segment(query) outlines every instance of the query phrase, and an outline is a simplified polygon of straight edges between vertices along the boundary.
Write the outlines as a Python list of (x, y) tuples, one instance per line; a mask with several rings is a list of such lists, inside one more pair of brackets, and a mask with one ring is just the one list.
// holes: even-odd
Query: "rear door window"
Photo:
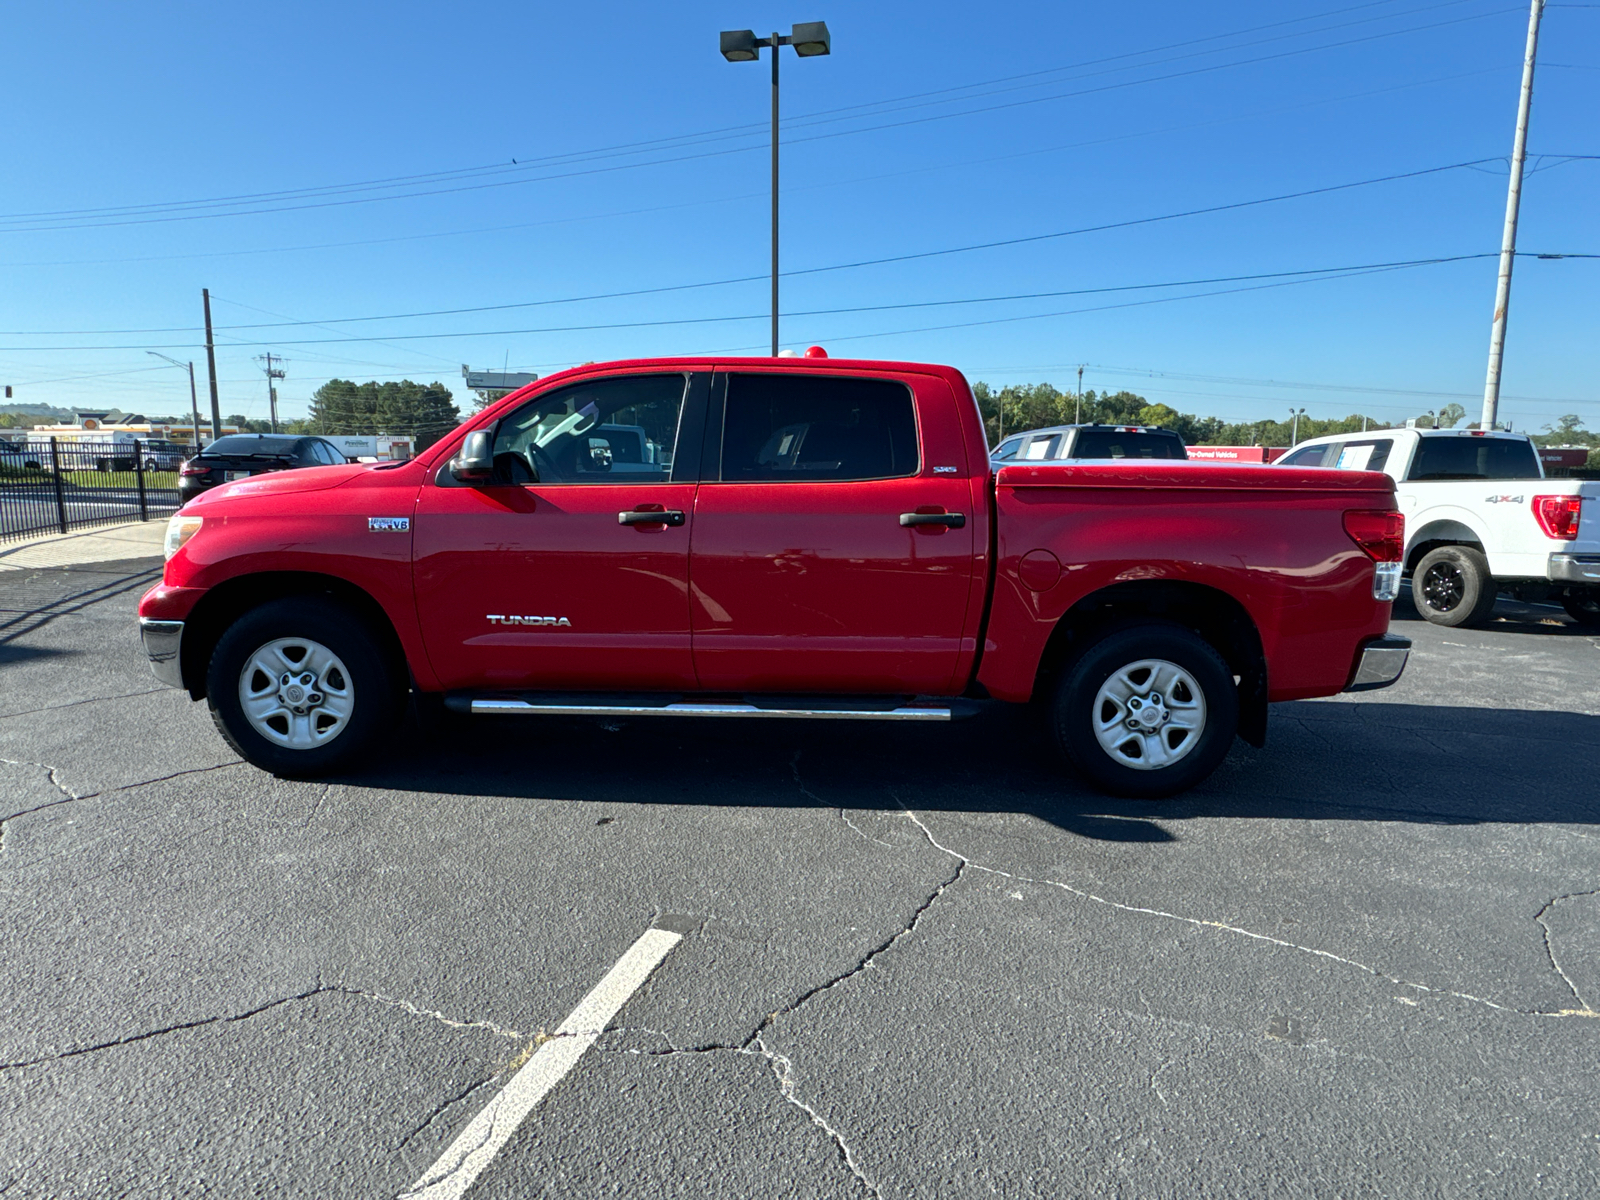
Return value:
[(1294, 450), (1277, 461), (1279, 465), (1289, 465), (1303, 467), (1319, 467), (1323, 465), (1329, 449), (1329, 445), (1323, 444)]
[(1468, 436), (1421, 437), (1407, 478), (1414, 481), (1537, 479), (1541, 477), (1536, 452), (1530, 443), (1519, 439)]
[(1330, 465), (1338, 469), (1379, 471), (1383, 470), (1393, 446), (1393, 440), (1385, 438), (1352, 441), (1335, 444)]
[(1020, 457), (1028, 461), (1046, 461), (1056, 458), (1062, 439), (1061, 435), (1056, 434), (1037, 437), (1028, 442)]
[(1186, 459), (1187, 455), (1181, 439), (1175, 435), (1098, 430), (1081, 430), (1071, 456), (1076, 459)]
[(915, 475), (920, 468), (915, 413), (911, 392), (905, 384), (880, 379), (754, 373), (728, 376), (720, 478), (726, 482), (874, 480)]

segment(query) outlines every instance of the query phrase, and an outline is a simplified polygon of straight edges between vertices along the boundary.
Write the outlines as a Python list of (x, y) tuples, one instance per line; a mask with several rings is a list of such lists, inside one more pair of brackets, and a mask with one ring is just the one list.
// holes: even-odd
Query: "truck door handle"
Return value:
[(659, 507), (653, 508), (641, 508), (631, 511), (618, 512), (618, 524), (624, 526), (659, 525), (681, 527), (687, 522), (684, 510), (669, 510)]
[(931, 512), (919, 512), (900, 513), (899, 524), (903, 527), (928, 526), (941, 526), (949, 528), (963, 528), (966, 521), (965, 515), (961, 513)]

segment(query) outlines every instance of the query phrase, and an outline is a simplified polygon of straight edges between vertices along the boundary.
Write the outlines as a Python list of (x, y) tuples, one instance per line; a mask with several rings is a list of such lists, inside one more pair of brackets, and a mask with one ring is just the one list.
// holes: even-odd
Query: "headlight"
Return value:
[(191, 515), (175, 514), (169, 521), (166, 532), (164, 544), (165, 559), (169, 560), (202, 528), (203, 518)]

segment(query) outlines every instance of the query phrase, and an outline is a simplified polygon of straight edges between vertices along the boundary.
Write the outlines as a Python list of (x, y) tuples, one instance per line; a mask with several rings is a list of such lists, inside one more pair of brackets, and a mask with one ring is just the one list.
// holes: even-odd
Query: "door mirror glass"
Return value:
[(488, 482), (494, 474), (493, 437), (491, 430), (475, 430), (467, 435), (459, 451), (451, 463), (451, 474), (458, 480), (464, 482)]

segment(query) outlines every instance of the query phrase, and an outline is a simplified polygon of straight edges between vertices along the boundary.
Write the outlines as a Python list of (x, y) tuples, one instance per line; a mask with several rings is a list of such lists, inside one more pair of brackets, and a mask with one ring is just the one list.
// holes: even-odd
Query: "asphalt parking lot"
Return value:
[(382, 760), (335, 783), (284, 783), (232, 759), (201, 706), (156, 685), (138, 647), (133, 608), (157, 567), (145, 560), (0, 574), (0, 976), (0, 1196), (398, 1196), (421, 1183), (530, 1059), (575, 1033), (561, 1024), (652, 926), (684, 932), (570, 1067), (482, 1166), (468, 1196), (923, 1197), (1594, 1196), (1600, 1189), (1600, 840), (1600, 640), (1552, 609), (1503, 604), (1492, 629), (1448, 632), (1397, 608), (1396, 627), (1418, 643), (1405, 679), (1385, 692), (1276, 707), (1266, 750), (1239, 745), (1205, 787), (1163, 804), (1106, 801), (1058, 770), (1024, 714), (997, 712), (941, 729), (829, 723), (499, 720), (398, 732)]

